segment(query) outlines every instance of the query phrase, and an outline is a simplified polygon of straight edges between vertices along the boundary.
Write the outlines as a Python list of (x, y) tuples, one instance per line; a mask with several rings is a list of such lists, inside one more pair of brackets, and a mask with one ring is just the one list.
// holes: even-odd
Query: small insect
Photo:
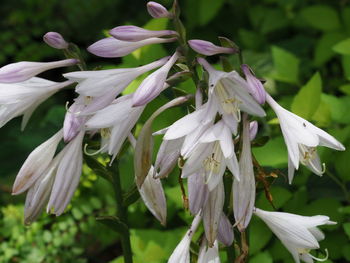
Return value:
[(303, 123), (303, 126), (306, 127), (306, 125), (307, 124)]

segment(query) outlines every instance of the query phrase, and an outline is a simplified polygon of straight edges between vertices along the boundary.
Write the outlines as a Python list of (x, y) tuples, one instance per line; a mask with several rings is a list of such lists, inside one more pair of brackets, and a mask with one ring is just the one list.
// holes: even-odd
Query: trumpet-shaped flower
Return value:
[(204, 238), (202, 241), (202, 243), (199, 252), (198, 261), (196, 262), (201, 263), (220, 263), (219, 250), (217, 241), (215, 241), (213, 246), (212, 247), (208, 247), (206, 239)]
[(316, 226), (334, 224), (336, 222), (329, 221), (329, 217), (320, 215), (314, 216), (301, 216), (299, 215), (281, 212), (270, 212), (255, 208), (254, 213), (267, 224), (273, 233), (277, 236), (292, 255), (296, 263), (300, 263), (300, 259), (308, 263), (312, 263), (314, 259), (318, 261), (324, 261), (324, 259), (320, 259), (313, 256), (309, 253), (313, 249), (318, 249), (319, 245), (318, 241), (323, 240), (325, 236)]
[(109, 37), (100, 40), (89, 46), (87, 49), (89, 52), (97, 56), (108, 58), (122, 57), (129, 54), (137, 49), (147, 45), (154, 44), (167, 43), (176, 41), (176, 38), (148, 38), (143, 40), (137, 41), (122, 41), (117, 39), (113, 37)]
[(283, 108), (269, 95), (267, 94), (266, 100), (275, 112), (279, 120), (282, 132), (288, 151), (288, 173), (289, 183), (291, 183), (293, 179), (295, 169), (299, 169), (299, 162), (305, 165), (313, 172), (318, 175), (322, 175), (324, 173), (316, 148), (318, 146), (325, 146), (337, 150), (345, 150), (344, 146), (332, 136), (312, 124), (306, 120)]
[(249, 86), (247, 82), (235, 71), (230, 72), (226, 72), (215, 70), (206, 60), (202, 58), (197, 58), (198, 62), (202, 65), (209, 74), (209, 96), (215, 99), (219, 109), (219, 112), (223, 115), (230, 115), (234, 117), (237, 121), (240, 121), (240, 112), (243, 111), (249, 114), (261, 117), (265, 117), (265, 112), (255, 100), (249, 93)]
[(234, 179), (233, 186), (233, 193), (234, 207), (234, 215), (238, 229), (241, 231), (245, 230), (249, 223), (252, 215), (255, 201), (255, 180), (252, 160), (249, 130), (249, 122), (245, 119), (243, 120), (242, 149), (241, 154), (239, 162), (240, 176), (240, 181)]
[(18, 116), (23, 115), (21, 129), (24, 129), (30, 117), (36, 108), (44, 101), (61, 89), (72, 84), (71, 80), (60, 83), (55, 82), (40, 78), (34, 77), (26, 81), (17, 83), (9, 84), (0, 84), (0, 127), (4, 126), (7, 122), (14, 118)]
[(182, 170), (182, 177), (188, 177), (200, 170), (204, 171), (204, 175), (210, 191), (214, 189), (220, 181), (227, 166), (238, 181), (240, 179), (238, 162), (234, 150), (234, 146), (232, 136), (232, 132), (222, 119), (220, 121), (208, 128), (199, 139), (199, 143), (193, 150), (189, 156)]
[(201, 213), (198, 213), (194, 219), (189, 230), (188, 230), (183, 238), (177, 246), (170, 257), (168, 261), (168, 263), (190, 263), (190, 246), (191, 240), (197, 229), (202, 218)]
[(175, 31), (169, 30), (149, 30), (145, 29), (135, 26), (129, 25), (131, 26), (120, 26), (116, 27), (111, 30), (110, 29), (110, 34), (115, 38), (119, 40), (126, 41), (131, 41), (131, 42), (144, 40), (149, 38), (156, 37), (160, 37), (176, 35), (177, 34)]
[(175, 63), (179, 57), (179, 53), (175, 51), (175, 53), (169, 60), (169, 61), (160, 68), (145, 78), (136, 91), (133, 97), (133, 106), (141, 106), (146, 104), (150, 101), (156, 97), (163, 91), (165, 82), (168, 74), (171, 68)]
[(154, 167), (152, 166), (149, 171), (144, 182), (139, 190), (141, 196), (145, 204), (153, 215), (160, 221), (162, 225), (166, 225), (166, 214), (167, 216), (166, 200), (162, 184), (159, 178), (153, 178), (154, 171)]
[(94, 97), (100, 97), (106, 94), (113, 99), (123, 91), (134, 79), (143, 74), (155, 68), (159, 67), (163, 65), (168, 61), (169, 57), (165, 57), (161, 59), (140, 67), (132, 68), (127, 68), (113, 69), (93, 71), (81, 71), (64, 74), (64, 78), (65, 77), (75, 82), (79, 83), (76, 88), (76, 92), (82, 95)]
[(21, 168), (17, 176), (13, 186), (13, 194), (17, 195), (24, 192), (30, 187), (37, 181), (39, 176), (44, 172), (51, 162), (55, 154), (58, 145), (62, 138), (63, 134), (62, 129), (56, 133), (56, 134), (33, 150), (24, 163)]
[(51, 212), (57, 216), (62, 214), (69, 203), (78, 185), (80, 178), (82, 170), (82, 143), (84, 136), (85, 131), (83, 129), (77, 136), (66, 145), (62, 151), (64, 151), (63, 156), (58, 165), (56, 174), (47, 208), (47, 213)]
[(13, 83), (22, 82), (27, 80), (45, 71), (55, 68), (61, 67), (65, 67), (77, 64), (79, 61), (75, 59), (67, 59), (58, 61), (50, 62), (29, 62), (25, 61), (9, 64), (0, 68), (0, 83)]
[(134, 126), (144, 109), (144, 106), (138, 107), (132, 107), (132, 98), (133, 94), (129, 94), (118, 98), (110, 105), (101, 110), (97, 111), (86, 123), (86, 129), (91, 130), (101, 129), (102, 133), (101, 134), (103, 140), (100, 151), (105, 152), (107, 151), (110, 155), (113, 155), (112, 160), (116, 157), (123, 143)]

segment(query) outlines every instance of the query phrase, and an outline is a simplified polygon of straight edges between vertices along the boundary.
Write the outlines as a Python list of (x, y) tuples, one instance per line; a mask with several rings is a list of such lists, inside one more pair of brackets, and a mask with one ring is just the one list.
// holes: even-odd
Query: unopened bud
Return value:
[(57, 49), (67, 49), (69, 44), (65, 41), (61, 34), (60, 34), (56, 32), (47, 32), (43, 37), (44, 42), (50, 46)]
[(145, 29), (135, 26), (120, 26), (112, 29), (109, 33), (115, 38), (119, 40), (126, 41), (132, 41), (130, 42), (139, 41), (154, 37), (160, 37), (176, 35), (177, 34), (175, 31), (169, 30), (149, 30)]
[(151, 1), (147, 3), (147, 9), (149, 14), (154, 18), (172, 18), (172, 14), (162, 5), (156, 2)]
[(263, 104), (265, 103), (266, 97), (266, 92), (261, 82), (253, 73), (249, 66), (245, 64), (242, 64), (241, 67), (244, 74), (246, 78), (246, 80), (248, 84), (249, 92), (254, 98), (258, 103)]
[(258, 128), (258, 122), (256, 121), (252, 121), (251, 123), (250, 121), (249, 132), (249, 136), (251, 141), (254, 140), (257, 134)]
[(193, 40), (189, 40), (188, 43), (192, 49), (196, 51), (197, 53), (202, 54), (208, 56), (210, 56), (223, 53), (226, 54), (231, 54), (236, 52), (236, 50), (234, 48), (224, 47), (217, 46), (210, 42), (208, 41), (195, 39)]

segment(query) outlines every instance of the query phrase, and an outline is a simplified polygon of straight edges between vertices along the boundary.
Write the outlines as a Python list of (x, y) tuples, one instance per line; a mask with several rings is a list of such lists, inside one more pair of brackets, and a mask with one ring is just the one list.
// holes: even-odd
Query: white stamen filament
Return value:
[(240, 110), (239, 106), (242, 102), (235, 97), (230, 97), (230, 96), (224, 85), (223, 86), (219, 80), (215, 88), (217, 95), (222, 103), (223, 110), (228, 114), (232, 114), (235, 119), (239, 122), (240, 122), (241, 118)]
[(222, 158), (223, 155), (221, 150), (220, 145), (218, 142), (214, 142), (216, 143), (214, 144), (212, 154), (207, 157), (203, 162), (205, 170), (209, 172), (209, 175), (207, 179), (207, 183), (209, 181), (213, 173), (218, 174), (220, 171), (221, 166)]
[(319, 258), (314, 256), (309, 253), (308, 254), (311, 258), (317, 261), (323, 262), (327, 260), (328, 260), (329, 254), (327, 249), (325, 249), (325, 252), (326, 254), (324, 258)]

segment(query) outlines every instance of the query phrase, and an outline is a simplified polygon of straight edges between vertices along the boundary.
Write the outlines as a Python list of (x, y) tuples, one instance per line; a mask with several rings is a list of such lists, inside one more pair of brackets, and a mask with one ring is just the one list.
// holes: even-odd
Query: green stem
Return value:
[(226, 247), (227, 261), (228, 262), (230, 263), (234, 263), (236, 256), (235, 257), (235, 252), (234, 241), (231, 246)]
[[(117, 206), (117, 215), (120, 220), (127, 226), (128, 226), (127, 210), (127, 208), (123, 203), (123, 194), (121, 184), (119, 171), (118, 166), (118, 162), (114, 160), (113, 168), (115, 168), (112, 173), (113, 177), (113, 185), (115, 193), (115, 198)], [(123, 253), (124, 261), (126, 263), (131, 263), (133, 262), (130, 238), (130, 232), (128, 227), (127, 227), (124, 232), (121, 236), (121, 241)]]

